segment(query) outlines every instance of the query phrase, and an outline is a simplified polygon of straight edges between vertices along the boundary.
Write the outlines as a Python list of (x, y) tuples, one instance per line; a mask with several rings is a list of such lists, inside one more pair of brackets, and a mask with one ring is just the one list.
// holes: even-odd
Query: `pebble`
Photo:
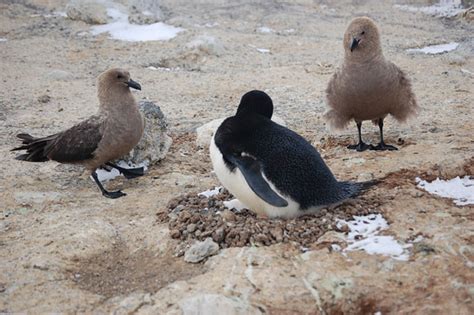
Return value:
[(46, 95), (43, 95), (39, 96), (37, 100), (38, 100), (38, 102), (42, 103), (46, 103), (50, 102), (51, 98), (50, 96), (45, 94)]
[(177, 229), (172, 230), (170, 232), (170, 236), (174, 239), (176, 239), (180, 237), (181, 236), (181, 232)]
[(222, 212), (221, 211), (221, 215), (224, 221), (227, 222), (235, 222), (236, 220), (236, 215), (231, 211), (227, 209)]
[(372, 173), (362, 173), (358, 175), (357, 180), (359, 182), (369, 181), (374, 179), (374, 174)]
[(305, 247), (317, 246), (319, 239), (329, 231), (336, 230), (348, 231), (348, 227), (337, 228), (338, 219), (349, 220), (354, 215), (364, 215), (375, 212), (380, 202), (378, 195), (374, 194), (373, 198), (370, 191), (353, 201), (345, 203), (330, 211), (323, 209), (316, 214), (304, 216), (292, 219), (283, 219), (263, 220), (246, 208), (239, 211), (227, 209), (223, 203), (234, 198), (227, 190), (223, 190), (220, 194), (207, 198), (200, 196), (195, 192), (190, 192), (172, 199), (167, 206), (168, 215), (160, 215), (157, 219), (164, 223), (168, 223), (171, 237), (188, 246), (196, 241), (202, 241), (209, 237), (221, 248), (237, 247), (257, 245), (264, 246), (280, 243), (290, 243)]
[(190, 247), (184, 254), (184, 261), (192, 263), (197, 263), (203, 260), (208, 257), (216, 254), (219, 250), (219, 245), (212, 240), (212, 238), (206, 238), (206, 240), (201, 242), (197, 242)]
[(192, 223), (188, 225), (187, 228), (188, 233), (192, 233), (196, 231), (197, 227), (198, 226), (194, 223)]

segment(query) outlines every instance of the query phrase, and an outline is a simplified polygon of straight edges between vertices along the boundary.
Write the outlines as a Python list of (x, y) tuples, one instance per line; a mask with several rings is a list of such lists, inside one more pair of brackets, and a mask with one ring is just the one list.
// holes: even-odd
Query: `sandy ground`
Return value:
[[(473, 173), (474, 131), (473, 116), (474, 24), (462, 18), (446, 19), (394, 9), (392, 1), (234, 1), (161, 1), (166, 23), (187, 29), (171, 41), (123, 42), (89, 34), (90, 25), (58, 16), (46, 16), (53, 11), (65, 11), (66, 1), (27, 0), (11, 1), (0, 1), (0, 37), (8, 40), (0, 42), (1, 61), (0, 118), (0, 149), (4, 161), (0, 167), (0, 312), (43, 312), (189, 313), (213, 309), (218, 313), (328, 314), (353, 313), (473, 314), (474, 248), (473, 206), (456, 206), (452, 201), (435, 197), (415, 188), (415, 176), (451, 178)], [(212, 174), (207, 149), (194, 146), (194, 129), (212, 119), (232, 115), (242, 94), (251, 89), (263, 89), (273, 98), (277, 114), (316, 146), (338, 178), (348, 180), (366, 174), (389, 179), (375, 191), (383, 202), (376, 210), (384, 214), (391, 225), (386, 233), (405, 243), (423, 235), (423, 241), (410, 249), (409, 261), (397, 261), (384, 256), (355, 252), (346, 255), (328, 250), (326, 245), (343, 234), (328, 231), (325, 242), (304, 254), (292, 244), (224, 249), (205, 263), (191, 265), (172, 255), (177, 242), (170, 237), (167, 223), (158, 223), (156, 214), (164, 211), (169, 200), (183, 193), (202, 191), (219, 184)], [(106, 185), (110, 188), (121, 188), (129, 195), (116, 201), (101, 197), (92, 181), (78, 169), (52, 163), (32, 164), (17, 162), (9, 150), (17, 144), (15, 134), (26, 131), (35, 135), (52, 134), (94, 113), (97, 108), (95, 77), (104, 70), (116, 66), (127, 68), (144, 89), (135, 96), (158, 103), (167, 117), (174, 143), (166, 159), (152, 168), (145, 177), (128, 181), (120, 177)], [(422, 111), (417, 119), (403, 126), (390, 119), (386, 123), (386, 143), (400, 142), (400, 151), (355, 153), (343, 146), (356, 138), (355, 125), (340, 134), (328, 131), (321, 115), (325, 111), (324, 88), (343, 56), (342, 35), (350, 19), (367, 14), (380, 26), (385, 55), (408, 73)], [(454, 41), (461, 44), (455, 51), (441, 55), (407, 54), (405, 49)], [(203, 35), (214, 37), (218, 46), (193, 52), (186, 44)], [(374, 143), (378, 138), (377, 128), (366, 123), (363, 136)], [(273, 29), (269, 34), (256, 30), (263, 26)], [(257, 48), (269, 49), (268, 53), (259, 52)]]

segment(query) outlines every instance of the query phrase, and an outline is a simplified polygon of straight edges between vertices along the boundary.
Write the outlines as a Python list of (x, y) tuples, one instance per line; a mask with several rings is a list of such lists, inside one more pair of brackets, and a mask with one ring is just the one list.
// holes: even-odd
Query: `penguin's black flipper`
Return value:
[(255, 194), (269, 204), (276, 207), (284, 207), (288, 206), (288, 202), (277, 194), (269, 185), (263, 177), (261, 167), (259, 162), (255, 159), (249, 156), (237, 156), (229, 154), (225, 156), (228, 161), (237, 166), (244, 176), (245, 179), (249, 186)]

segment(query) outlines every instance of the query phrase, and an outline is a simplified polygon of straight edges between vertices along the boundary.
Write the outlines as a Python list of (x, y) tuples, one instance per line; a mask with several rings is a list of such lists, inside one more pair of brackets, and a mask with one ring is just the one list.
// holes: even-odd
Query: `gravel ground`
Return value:
[[(69, 1), (65, 0), (0, 1), (0, 74), (0, 149), (3, 159), (0, 169), (0, 313), (91, 313), (192, 314), (192, 310), (213, 311), (218, 314), (375, 314), (473, 314), (473, 206), (456, 206), (451, 200), (431, 195), (415, 187), (415, 177), (429, 179), (473, 175), (474, 130), (473, 115), (474, 48), (472, 10), (452, 17), (443, 17), (393, 6), (397, 4), (426, 8), (434, 1), (345, 1), (284, 1), (160, 0), (160, 21), (186, 29), (169, 41), (127, 42), (110, 39), (107, 34), (93, 35), (90, 24), (64, 17)], [(251, 213), (227, 211), (221, 205), (228, 195), (203, 200), (195, 194), (219, 185), (211, 166), (207, 148), (197, 147), (195, 129), (211, 120), (232, 115), (242, 94), (252, 89), (265, 90), (274, 100), (276, 114), (317, 148), (338, 180), (378, 179), (383, 181), (358, 199), (318, 215), (291, 220), (270, 220), (254, 217)], [(116, 201), (103, 198), (91, 180), (80, 168), (49, 163), (33, 164), (17, 161), (9, 150), (17, 144), (16, 133), (26, 132), (39, 136), (55, 133), (95, 113), (97, 106), (95, 79), (104, 70), (117, 66), (126, 68), (143, 89), (133, 95), (158, 104), (168, 120), (173, 143), (166, 158), (149, 169), (145, 177), (129, 180), (120, 177), (106, 183), (107, 189), (122, 189), (128, 195)], [(341, 132), (330, 132), (321, 116), (326, 108), (323, 90), (343, 57), (342, 36), (352, 17), (364, 15), (374, 18), (381, 30), (384, 54), (408, 74), (422, 111), (416, 119), (402, 125), (388, 118), (385, 127), (385, 142), (400, 146), (397, 152), (351, 152), (344, 147), (356, 139), (355, 125)], [(408, 260), (401, 261), (360, 251), (344, 252), (331, 250), (331, 244), (346, 245), (347, 231), (334, 228), (336, 219), (364, 213), (381, 213), (390, 225), (382, 233), (401, 243), (414, 245), (407, 249)], [(206, 233), (220, 243), (219, 252), (201, 263), (189, 264), (179, 255)], [(438, 55), (410, 54), (407, 49), (451, 42), (460, 43), (455, 50)], [(366, 122), (363, 129), (366, 142), (378, 141), (378, 128)], [(167, 215), (178, 206), (184, 207), (174, 218)], [(148, 1), (119, 0), (124, 6)], [(133, 16), (135, 21), (144, 21), (145, 17)]]

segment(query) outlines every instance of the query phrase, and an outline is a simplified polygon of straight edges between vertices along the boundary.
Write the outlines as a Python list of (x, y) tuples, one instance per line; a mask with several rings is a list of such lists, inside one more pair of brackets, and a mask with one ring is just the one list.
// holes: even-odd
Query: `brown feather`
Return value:
[[(333, 76), (329, 82), (326, 91), (327, 102), (329, 109), (324, 116), (332, 128), (343, 129), (351, 120), (360, 121), (371, 120), (376, 121), (390, 114), (396, 119), (401, 122), (416, 114), (418, 110), (417, 103), (408, 78), (396, 65), (385, 59), (382, 52), (378, 30), (373, 21), (367, 18), (356, 18), (351, 23), (346, 31), (344, 38), (345, 56), (344, 62), (338, 71)], [(350, 49), (351, 43), (355, 39), (360, 42), (354, 50)]]

